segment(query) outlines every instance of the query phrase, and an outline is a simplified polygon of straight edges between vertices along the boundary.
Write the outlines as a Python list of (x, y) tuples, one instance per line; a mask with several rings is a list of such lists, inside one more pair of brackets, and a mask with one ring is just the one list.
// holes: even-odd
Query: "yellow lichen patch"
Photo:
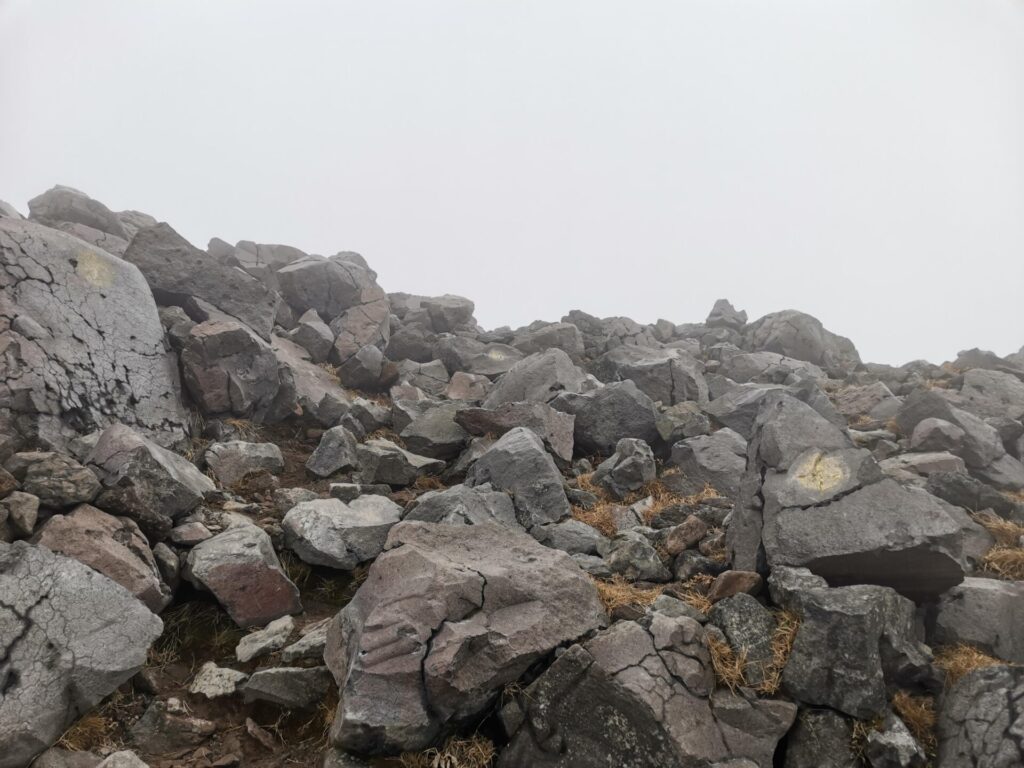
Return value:
[(822, 494), (839, 487), (848, 480), (849, 470), (843, 461), (833, 456), (828, 456), (821, 452), (815, 451), (793, 469), (792, 474), (797, 483), (804, 487), (817, 493)]
[(78, 252), (75, 269), (77, 274), (88, 283), (97, 288), (107, 287), (113, 283), (116, 273), (110, 260), (89, 249)]

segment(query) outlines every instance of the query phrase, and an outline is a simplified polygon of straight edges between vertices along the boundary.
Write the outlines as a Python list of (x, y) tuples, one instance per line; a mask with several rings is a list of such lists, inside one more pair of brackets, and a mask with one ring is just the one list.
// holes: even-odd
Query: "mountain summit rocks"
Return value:
[(385, 292), (367, 259), (349, 250), (324, 257), (290, 245), (212, 239), (204, 251), (146, 212), (113, 210), (78, 190), (57, 186), (29, 202), (29, 218), (0, 205), (0, 768), (115, 765), (198, 768), (256, 765), (365, 766), (382, 761), (477, 768), (775, 768), (1024, 766), (1021, 680), (1024, 562), (1024, 356), (969, 350), (942, 366), (920, 361), (897, 367), (864, 363), (852, 342), (805, 313), (787, 308), (755, 319), (719, 298), (704, 322), (646, 324), (574, 310), (518, 328), (482, 329), (468, 297)]

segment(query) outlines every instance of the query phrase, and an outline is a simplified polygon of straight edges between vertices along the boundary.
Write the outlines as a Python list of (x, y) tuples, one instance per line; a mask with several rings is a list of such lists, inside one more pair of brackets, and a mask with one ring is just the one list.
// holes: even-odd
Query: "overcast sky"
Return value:
[(0, 0), (0, 196), (25, 212), (27, 200), (58, 182), (79, 188), (115, 209), (136, 208), (165, 220), (202, 248), (211, 236), (291, 244), (314, 253), (359, 250), (378, 272), (385, 290), (469, 295), (484, 327), (558, 319), (571, 308), (640, 320), (700, 321), (720, 296), (756, 317), (785, 307), (805, 310), (854, 341), (865, 359), (898, 364), (921, 356), (939, 362), (973, 345), (1009, 354), (1024, 345), (1024, 0), (413, 0), (313, 1), (203, 0)]

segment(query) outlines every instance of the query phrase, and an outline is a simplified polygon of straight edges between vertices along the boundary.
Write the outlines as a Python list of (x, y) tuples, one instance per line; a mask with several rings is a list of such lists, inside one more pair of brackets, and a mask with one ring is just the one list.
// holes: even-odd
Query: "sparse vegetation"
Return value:
[(996, 544), (983, 556), (981, 565), (986, 572), (1000, 578), (1010, 580), (1024, 580), (1024, 546), (1020, 545), (1024, 537), (1024, 526), (1002, 518), (988, 512), (979, 512), (972, 515), (973, 519), (987, 530), (996, 539)]
[(714, 578), (708, 574), (698, 574), (685, 581), (673, 586), (673, 594), (697, 610), (705, 614), (709, 612), (713, 605), (706, 595)]
[(496, 753), (495, 747), (490, 740), (480, 735), (474, 735), (467, 738), (452, 737), (440, 748), (433, 748), (417, 753), (403, 753), (400, 758), (401, 768), (490, 768)]
[(746, 667), (746, 652), (736, 653), (728, 643), (715, 635), (708, 632), (706, 636), (706, 644), (708, 649), (713, 670), (718, 683), (727, 687), (734, 693), (741, 687), (746, 685), (745, 671)]
[(781, 686), (782, 674), (792, 652), (793, 647), (800, 625), (800, 619), (795, 613), (783, 610), (775, 612), (776, 626), (771, 642), (772, 658), (765, 671), (764, 678), (757, 688), (758, 692), (765, 695), (775, 695)]
[(631, 605), (643, 608), (650, 606), (664, 590), (664, 586), (659, 586), (643, 588), (630, 583), (620, 575), (614, 575), (610, 581), (594, 580), (600, 598), (607, 612), (610, 613), (617, 608)]
[(977, 648), (967, 644), (963, 643), (939, 649), (935, 654), (935, 665), (945, 672), (947, 685), (953, 685), (967, 674), (977, 669), (1006, 664), (1008, 663), (983, 652)]
[(881, 715), (869, 720), (855, 720), (852, 727), (851, 744), (851, 749), (855, 756), (864, 764), (865, 758), (865, 750), (869, 735), (873, 732), (882, 731), (884, 724), (884, 719)]
[(235, 624), (225, 612), (215, 604), (197, 601), (192, 601), (174, 607), (163, 613), (164, 630), (149, 652), (149, 662), (151, 666), (164, 666), (171, 663), (180, 662), (194, 667), (199, 660), (233, 658), (234, 649), (244, 633)]
[(934, 757), (938, 744), (935, 730), (936, 722), (935, 700), (930, 696), (916, 696), (901, 690), (894, 694), (891, 703), (894, 712), (902, 721), (929, 757)]

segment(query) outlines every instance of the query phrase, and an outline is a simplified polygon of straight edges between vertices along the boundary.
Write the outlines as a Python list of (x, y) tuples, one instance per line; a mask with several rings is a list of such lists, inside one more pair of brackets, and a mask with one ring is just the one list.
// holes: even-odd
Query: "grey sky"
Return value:
[(377, 0), (324, 2), (235, 0), (0, 0), (0, 196), (25, 211), (27, 199), (58, 182), (78, 187), (115, 209), (138, 208), (165, 220), (202, 248), (211, 236), (292, 244), (312, 252), (361, 251), (387, 290), (469, 295), (485, 327), (557, 318), (572, 308), (636, 320), (701, 321), (716, 298), (726, 296), (753, 318), (780, 308), (801, 308), (853, 340), (868, 360), (898, 363), (922, 356), (939, 362), (976, 345), (1007, 354), (1024, 342), (1024, 0), (623, 0)]

